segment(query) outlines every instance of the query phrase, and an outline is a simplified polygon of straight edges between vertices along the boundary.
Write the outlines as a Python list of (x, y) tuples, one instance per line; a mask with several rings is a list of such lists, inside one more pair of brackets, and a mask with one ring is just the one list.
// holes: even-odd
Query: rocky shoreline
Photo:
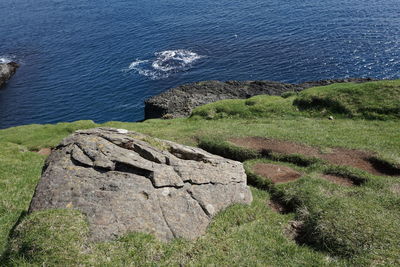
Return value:
[(349, 78), (347, 79), (325, 80), (307, 82), (299, 84), (293, 84), (270, 81), (228, 81), (224, 82), (216, 81), (205, 81), (187, 84), (171, 89), (165, 92), (150, 98), (145, 101), (145, 119), (160, 118), (168, 118), (188, 117), (195, 107), (225, 99), (243, 99), (262, 94), (275, 95), (280, 95), (285, 92), (292, 91), (299, 91), (316, 86), (323, 86), (335, 83), (341, 83), (354, 82), (358, 83), (372, 81), (374, 80), (370, 78)]
[(1, 87), (14, 75), (16, 71), (19, 66), (17, 63), (13, 62), (8, 62), (10, 63), (4, 63), (0, 64), (0, 87)]

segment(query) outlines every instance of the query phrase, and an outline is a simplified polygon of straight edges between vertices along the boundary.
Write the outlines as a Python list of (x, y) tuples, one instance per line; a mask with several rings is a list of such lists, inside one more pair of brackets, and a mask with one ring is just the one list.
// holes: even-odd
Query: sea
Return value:
[(0, 0), (0, 62), (15, 61), (21, 65), (17, 73), (0, 92), (0, 128), (36, 123), (48, 123), (67, 122), (85, 119), (100, 123), (107, 121), (136, 121), (144, 119), (144, 100), (181, 84), (205, 80), (270, 80), (294, 83), (315, 80), (354, 77), (369, 77), (381, 79), (396, 79), (400, 77), (400, 0), (392, 0), (212, 0), (52, 0)]

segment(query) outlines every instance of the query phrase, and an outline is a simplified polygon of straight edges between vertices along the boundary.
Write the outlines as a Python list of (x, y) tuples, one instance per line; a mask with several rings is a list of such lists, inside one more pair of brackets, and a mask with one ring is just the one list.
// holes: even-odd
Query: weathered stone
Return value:
[(0, 87), (1, 87), (10, 79), (12, 75), (14, 75), (16, 71), (19, 66), (17, 63), (13, 62), (8, 62), (10, 63), (1, 63), (0, 66)]
[[(53, 150), (46, 162), (41, 179), (37, 187), (28, 212), (46, 209), (67, 208), (77, 209), (87, 215), (91, 232), (91, 239), (97, 241), (111, 239), (130, 232), (144, 232), (153, 234), (160, 239), (167, 240), (177, 237), (195, 239), (204, 233), (213, 216), (234, 203), (250, 203), (252, 199), (251, 193), (246, 183), (246, 176), (241, 163), (210, 154), (198, 148), (190, 147), (159, 139), (151, 139), (147, 136), (121, 129), (99, 128), (89, 130), (79, 131), (63, 140), (59, 146)], [(155, 143), (160, 144), (160, 148), (152, 146), (144, 140), (151, 140)]]

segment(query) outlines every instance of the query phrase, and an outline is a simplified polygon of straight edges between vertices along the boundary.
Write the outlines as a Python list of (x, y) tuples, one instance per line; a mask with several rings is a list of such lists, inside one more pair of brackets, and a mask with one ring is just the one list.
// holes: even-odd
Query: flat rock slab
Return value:
[(169, 240), (179, 237), (189, 239), (194, 239), (204, 234), (213, 216), (234, 203), (251, 203), (252, 196), (246, 182), (246, 174), (241, 163), (210, 154), (204, 150), (150, 137), (123, 129), (97, 128), (77, 132), (63, 140), (51, 153), (44, 166), (42, 176), (30, 205), (29, 212), (47, 209), (67, 208), (76, 209), (86, 214), (90, 225), (91, 240), (96, 241), (109, 240), (130, 232), (143, 232), (153, 234), (161, 240)]

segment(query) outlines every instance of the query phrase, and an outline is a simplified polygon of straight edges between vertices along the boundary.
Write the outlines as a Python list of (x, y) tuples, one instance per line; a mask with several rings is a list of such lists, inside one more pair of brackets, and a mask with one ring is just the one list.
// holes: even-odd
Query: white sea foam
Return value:
[[(4, 55), (0, 55), (0, 63), (9, 63), (15, 61), (17, 61), (16, 56), (11, 54), (5, 54), (7, 55), (2, 54)], [(18, 59), (18, 63), (22, 63), (20, 59)]]
[(0, 56), (0, 64), (8, 63), (11, 62), (11, 59), (7, 57), (3, 56)]
[(146, 63), (149, 61), (147, 60), (137, 60), (133, 62), (132, 62), (129, 67), (129, 69), (135, 69), (141, 64)]
[(136, 71), (139, 74), (148, 77), (152, 79), (161, 79), (169, 77), (173, 73), (184, 71), (188, 70), (193, 64), (196, 61), (203, 57), (196, 53), (189, 50), (179, 49), (177, 50), (167, 50), (160, 52), (156, 52), (153, 58), (149, 59), (143, 60), (138, 59), (134, 61), (129, 65), (128, 69)]
[(166, 50), (166, 51), (154, 53), (157, 58), (152, 64), (152, 66), (154, 69), (166, 72), (187, 67), (189, 65), (195, 61), (201, 58), (198, 54), (188, 50)]

